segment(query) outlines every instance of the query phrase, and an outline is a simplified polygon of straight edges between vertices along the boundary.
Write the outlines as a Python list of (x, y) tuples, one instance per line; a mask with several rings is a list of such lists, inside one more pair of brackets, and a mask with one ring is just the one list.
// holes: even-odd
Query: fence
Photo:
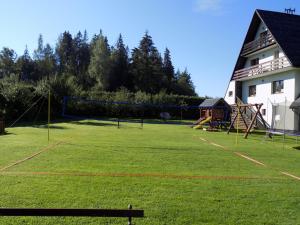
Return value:
[(13, 217), (18, 216), (22, 216), (45, 217), (119, 217), (128, 218), (128, 225), (132, 225), (132, 218), (140, 218), (144, 217), (144, 210), (133, 210), (131, 204), (127, 210), (121, 209), (54, 209), (38, 208), (40, 209), (34, 208), (0, 208), (0, 216), (9, 216)]

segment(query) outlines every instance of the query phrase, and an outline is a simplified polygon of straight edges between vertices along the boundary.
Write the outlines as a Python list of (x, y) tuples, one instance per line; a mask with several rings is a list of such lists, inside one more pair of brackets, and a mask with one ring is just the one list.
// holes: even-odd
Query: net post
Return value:
[(51, 99), (50, 87), (49, 86), (48, 101), (48, 144), (50, 140), (50, 115), (51, 107), (50, 109), (51, 105), (51, 101), (50, 103)]

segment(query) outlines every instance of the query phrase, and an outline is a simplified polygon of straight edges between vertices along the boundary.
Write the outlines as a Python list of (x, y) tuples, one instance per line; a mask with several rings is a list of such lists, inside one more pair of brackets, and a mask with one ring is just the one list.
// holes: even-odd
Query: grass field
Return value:
[[(170, 225), (197, 224), (300, 224), (300, 182), (297, 178), (300, 174), (300, 147), (295, 140), (287, 140), (284, 146), (279, 136), (273, 142), (258, 134), (251, 135), (247, 141), (240, 136), (236, 145), (236, 135), (222, 132), (209, 132), (194, 130), (186, 126), (174, 125), (144, 124), (144, 129), (140, 129), (138, 124), (123, 124), (119, 130), (113, 122), (100, 122), (88, 120), (54, 124), (51, 130), (51, 141), (48, 146), (47, 131), (44, 127), (20, 127), (8, 129), (8, 135), (0, 136), (0, 180), (0, 207), (92, 208), (126, 208), (129, 203), (135, 208), (144, 209), (146, 218), (140, 219), (133, 219), (134, 224), (165, 224)], [(29, 217), (15, 218), (1, 217), (0, 224), (127, 224), (127, 219), (85, 218), (35, 218)], [(40, 151), (34, 158), (25, 159)]]

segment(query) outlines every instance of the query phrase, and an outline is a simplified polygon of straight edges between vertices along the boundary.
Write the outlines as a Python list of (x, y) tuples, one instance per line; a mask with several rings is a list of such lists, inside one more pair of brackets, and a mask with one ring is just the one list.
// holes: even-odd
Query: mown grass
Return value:
[[(0, 172), (0, 207), (34, 207), (97, 208), (126, 208), (128, 204), (145, 210), (145, 219), (134, 219), (134, 224), (281, 224), (300, 224), (300, 181), (286, 176), (279, 172), (287, 172), (300, 177), (300, 155), (299, 146), (294, 139), (287, 139), (284, 145), (279, 137), (273, 142), (260, 134), (253, 134), (246, 141), (240, 134), (236, 145), (236, 135), (232, 133), (228, 135), (223, 132), (206, 132), (192, 129), (183, 125), (144, 124), (144, 129), (140, 129), (140, 123), (122, 123), (119, 130), (113, 121), (103, 122), (87, 120), (52, 124), (50, 145), (62, 141), (60, 145), (46, 151), (31, 159)], [(42, 125), (38, 127), (20, 127), (8, 129), (8, 135), (0, 136), (0, 169), (28, 156), (48, 146), (47, 131)], [(10, 218), (0, 218), (0, 224), (125, 224), (127, 219), (83, 218)], [(235, 152), (239, 152), (266, 164), (266, 166), (261, 166), (236, 155)], [(212, 142), (224, 146), (226, 150), (211, 144)]]

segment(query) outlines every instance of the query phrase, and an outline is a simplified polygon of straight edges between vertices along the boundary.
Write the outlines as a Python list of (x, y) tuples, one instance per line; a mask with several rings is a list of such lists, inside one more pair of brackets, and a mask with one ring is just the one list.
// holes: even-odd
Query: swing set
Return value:
[(233, 112), (232, 113), (232, 119), (231, 123), (227, 132), (228, 135), (234, 127), (237, 131), (238, 134), (239, 129), (244, 131), (244, 138), (246, 139), (251, 131), (254, 127), (255, 123), (258, 120), (263, 124), (264, 128), (268, 128), (267, 127), (266, 123), (260, 111), (263, 104), (246, 104), (238, 102), (236, 105), (232, 105)]

